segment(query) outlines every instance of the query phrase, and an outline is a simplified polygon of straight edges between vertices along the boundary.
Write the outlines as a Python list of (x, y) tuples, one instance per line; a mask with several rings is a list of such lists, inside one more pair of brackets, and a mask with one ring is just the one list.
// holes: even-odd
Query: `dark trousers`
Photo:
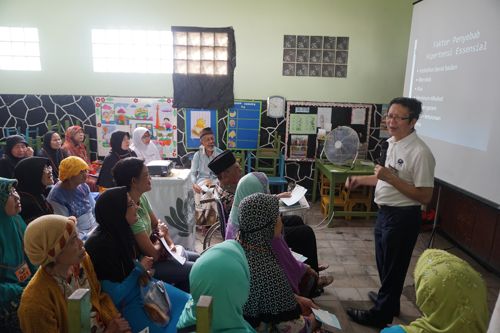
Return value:
[(287, 244), (293, 251), (299, 253), (308, 258), (305, 263), (309, 265), (313, 270), (318, 271), (318, 267), (317, 246), (314, 232), (310, 226), (305, 225), (301, 217), (296, 215), (284, 215), (282, 219), (284, 227), (284, 237)]
[(377, 267), (381, 283), (381, 287), (378, 293), (377, 301), (371, 311), (375, 317), (386, 323), (391, 323), (394, 315), (398, 313), (400, 308), (400, 298), (413, 250), (418, 236), (421, 223), (421, 215), (420, 206), (396, 207), (382, 206), (379, 210), (375, 227), (375, 247)]

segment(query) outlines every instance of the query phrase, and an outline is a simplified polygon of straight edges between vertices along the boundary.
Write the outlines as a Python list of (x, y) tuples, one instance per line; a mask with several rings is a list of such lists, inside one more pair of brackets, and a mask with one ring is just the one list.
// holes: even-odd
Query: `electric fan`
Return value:
[(347, 165), (353, 167), (358, 154), (359, 140), (357, 132), (350, 127), (346, 126), (338, 126), (328, 134), (325, 140), (323, 150), (329, 162), (339, 165)]

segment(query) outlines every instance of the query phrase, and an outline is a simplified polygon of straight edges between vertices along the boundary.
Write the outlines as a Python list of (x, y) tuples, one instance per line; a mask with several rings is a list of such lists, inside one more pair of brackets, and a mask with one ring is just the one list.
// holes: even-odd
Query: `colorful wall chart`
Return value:
[(227, 144), (228, 149), (247, 150), (256, 150), (259, 146), (260, 120), (261, 110), (261, 101), (235, 101), (234, 106), (228, 110)]
[(200, 145), (200, 136), (202, 129), (209, 127), (213, 130), (215, 138), (217, 138), (217, 111), (208, 109), (185, 109), (186, 121), (186, 127), (185, 131), (186, 135), (186, 148), (193, 148), (197, 149)]
[(177, 111), (172, 105), (174, 100), (170, 98), (165, 99), (145, 98), (107, 97), (95, 97), (95, 103), (97, 132), (98, 156), (105, 156), (110, 150), (109, 140), (113, 131), (120, 130), (129, 132), (132, 138), (132, 131), (137, 127), (145, 127), (150, 130), (152, 137), (152, 143), (156, 145), (159, 150), (162, 157), (167, 158), (173, 158), (177, 157)]

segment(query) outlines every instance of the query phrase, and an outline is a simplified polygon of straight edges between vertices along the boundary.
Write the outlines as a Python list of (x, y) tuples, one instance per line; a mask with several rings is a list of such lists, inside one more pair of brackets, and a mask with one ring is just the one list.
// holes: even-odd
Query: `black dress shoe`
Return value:
[(369, 291), (368, 294), (369, 299), (374, 303), (378, 302), (377, 301), (378, 295), (377, 293), (373, 291)]
[(353, 321), (359, 324), (366, 326), (370, 326), (382, 329), (386, 327), (388, 323), (380, 320), (376, 318), (375, 317), (369, 310), (365, 310), (353, 308), (348, 308), (346, 311)]
[[(378, 293), (377, 293), (373, 291), (369, 291), (368, 294), (368, 296), (371, 302), (376, 303), (377, 303)], [(400, 309), (398, 309), (394, 314), (394, 316), (399, 317), (400, 313)]]

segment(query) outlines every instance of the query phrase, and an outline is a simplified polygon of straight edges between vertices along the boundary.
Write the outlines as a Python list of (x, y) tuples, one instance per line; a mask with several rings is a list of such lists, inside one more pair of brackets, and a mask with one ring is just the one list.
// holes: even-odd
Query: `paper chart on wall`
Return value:
[(332, 107), (318, 107), (317, 114), (317, 127), (325, 129), (326, 124), (331, 124)]
[(366, 122), (366, 109), (364, 108), (354, 108), (352, 109), (351, 118), (351, 124), (359, 124), (364, 125)]
[(317, 120), (317, 114), (290, 114), (290, 126), (289, 134), (316, 134)]
[(192, 110), (191, 113), (190, 125), (191, 131), (191, 138), (194, 139), (199, 139), (202, 129), (206, 128), (207, 127), (212, 127), (211, 120), (211, 111), (207, 110)]
[(98, 137), (98, 156), (104, 156), (110, 151), (109, 139), (113, 131), (120, 130), (129, 132), (131, 136), (134, 129), (138, 127), (145, 127), (150, 130), (152, 138), (152, 144), (156, 145), (162, 157), (177, 157), (177, 111), (173, 106), (173, 100), (170, 98), (167, 99), (114, 97), (97, 97), (95, 100), (97, 133)]

